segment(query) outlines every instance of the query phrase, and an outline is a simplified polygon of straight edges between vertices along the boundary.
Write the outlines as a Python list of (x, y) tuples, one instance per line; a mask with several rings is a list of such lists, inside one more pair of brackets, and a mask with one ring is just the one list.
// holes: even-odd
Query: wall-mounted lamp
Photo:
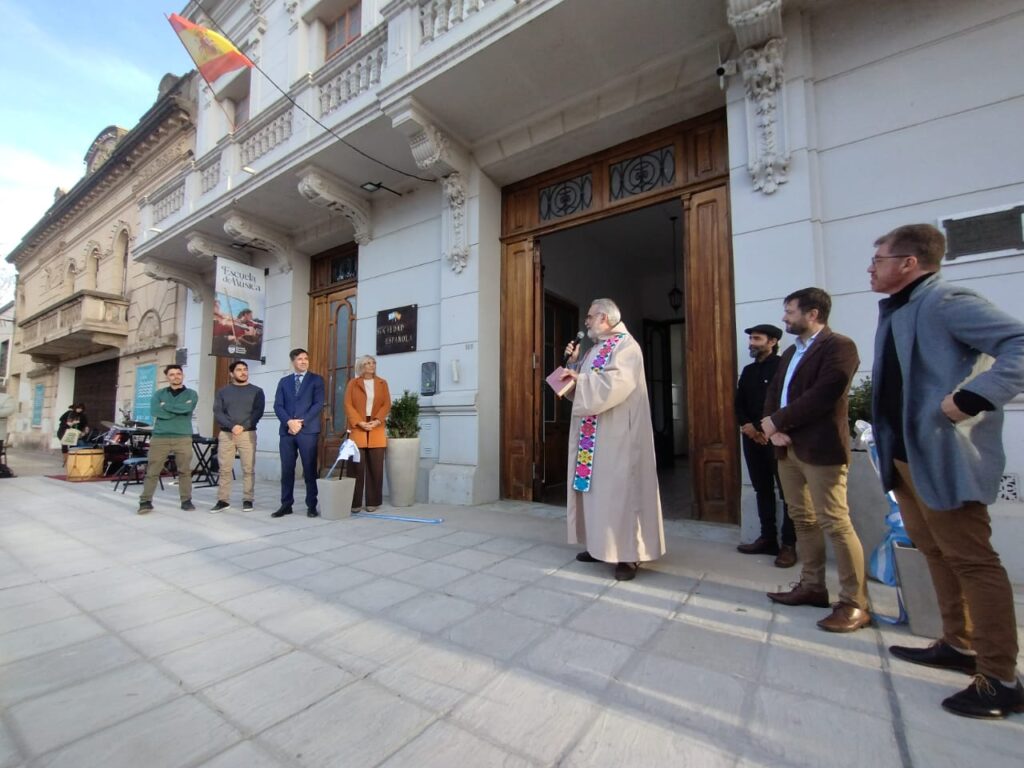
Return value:
[(256, 169), (255, 169), (250, 166), (242, 166), (241, 169), (242, 171), (252, 175), (257, 173)]
[(151, 227), (146, 231), (148, 232), (156, 234), (161, 234), (165, 231), (163, 229), (155, 227)]
[(365, 182), (359, 186), (364, 190), (372, 193), (377, 191), (383, 189), (397, 196), (402, 196), (401, 193), (388, 187), (381, 182)]

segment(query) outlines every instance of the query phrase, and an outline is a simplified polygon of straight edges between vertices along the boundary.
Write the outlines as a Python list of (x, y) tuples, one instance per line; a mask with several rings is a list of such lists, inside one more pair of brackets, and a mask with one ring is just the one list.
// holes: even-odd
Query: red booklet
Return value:
[(558, 397), (562, 397), (575, 386), (575, 379), (571, 378), (563, 378), (566, 369), (560, 366), (546, 377), (546, 381)]

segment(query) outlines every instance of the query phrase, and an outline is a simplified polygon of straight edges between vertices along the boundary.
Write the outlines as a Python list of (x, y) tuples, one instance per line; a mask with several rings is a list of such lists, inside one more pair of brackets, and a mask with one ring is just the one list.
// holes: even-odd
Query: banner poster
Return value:
[(263, 268), (256, 268), (218, 256), (216, 263), (215, 299), (214, 303), (212, 355), (223, 357), (256, 360), (261, 358), (264, 333), (264, 319), (266, 307), (265, 274)]
[(157, 376), (157, 364), (148, 364), (136, 367), (132, 415), (133, 420), (152, 424), (152, 415), (151, 411), (152, 397), (156, 390)]

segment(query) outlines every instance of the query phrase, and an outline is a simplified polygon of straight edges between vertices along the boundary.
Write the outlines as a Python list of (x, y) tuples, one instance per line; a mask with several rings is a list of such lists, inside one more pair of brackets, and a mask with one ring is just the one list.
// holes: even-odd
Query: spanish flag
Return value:
[(168, 20), (196, 65), (201, 75), (208, 83), (212, 83), (227, 73), (246, 67), (254, 67), (253, 62), (224, 37), (211, 30), (196, 24), (172, 12)]

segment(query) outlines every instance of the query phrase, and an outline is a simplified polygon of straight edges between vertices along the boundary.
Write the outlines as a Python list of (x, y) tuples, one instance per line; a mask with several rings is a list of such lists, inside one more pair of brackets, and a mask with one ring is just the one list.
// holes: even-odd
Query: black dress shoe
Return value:
[(950, 712), (961, 716), (982, 719), (1002, 719), (1013, 713), (1024, 712), (1024, 687), (1018, 679), (1015, 687), (1007, 687), (997, 679), (983, 674), (976, 674), (971, 684), (964, 690), (942, 701), (943, 708)]
[(629, 563), (621, 562), (616, 565), (614, 576), (617, 581), (627, 581), (635, 578), (638, 568), (638, 563)]
[(283, 505), (277, 510), (271, 514), (271, 518), (279, 518), (288, 515), (292, 514), (292, 506), (287, 504)]
[(319, 517), (319, 513), (315, 507), (307, 508), (307, 517), (314, 518)]
[(602, 562), (595, 558), (587, 551), (584, 551), (577, 554), (575, 558), (578, 562), (591, 563)]
[(762, 554), (776, 555), (780, 552), (777, 542), (764, 537), (758, 537), (756, 540), (748, 544), (741, 544), (737, 546), (737, 551), (743, 554), (757, 555)]
[(899, 646), (889, 646), (889, 652), (895, 657), (909, 662), (925, 666), (953, 670), (972, 675), (976, 674), (976, 657), (956, 650), (943, 641), (939, 640), (925, 648), (918, 648)]

